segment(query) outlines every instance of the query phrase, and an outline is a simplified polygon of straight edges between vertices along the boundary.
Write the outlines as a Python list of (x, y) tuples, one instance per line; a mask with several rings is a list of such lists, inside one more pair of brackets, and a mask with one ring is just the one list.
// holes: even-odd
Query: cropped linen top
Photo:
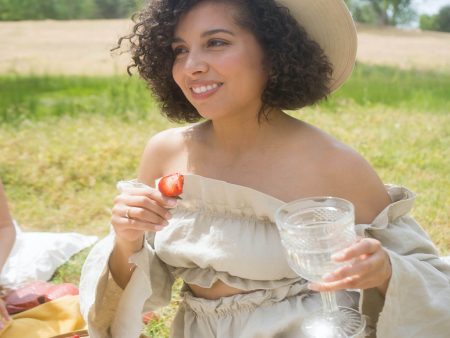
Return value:
[(183, 192), (177, 206), (172, 212), (173, 216), (166, 227), (157, 233), (149, 233), (149, 238), (158, 257), (164, 262), (175, 277), (181, 277), (185, 282), (209, 288), (219, 279), (230, 286), (244, 290), (270, 289), (289, 284), (300, 279), (288, 265), (274, 218), (275, 212), (284, 202), (256, 190), (218, 180), (190, 174), (185, 176)]

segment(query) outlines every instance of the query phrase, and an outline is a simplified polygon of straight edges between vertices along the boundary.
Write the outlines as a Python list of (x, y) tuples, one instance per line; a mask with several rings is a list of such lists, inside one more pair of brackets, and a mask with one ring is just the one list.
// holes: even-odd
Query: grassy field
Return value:
[[(117, 77), (34, 76), (0, 75), (0, 176), (3, 180), (13, 214), (25, 230), (72, 231), (103, 236), (108, 232), (108, 225), (116, 181), (135, 177), (139, 159), (147, 139), (156, 132), (175, 125), (163, 118), (144, 85), (137, 78)], [(447, 96), (450, 91), (450, 71), (400, 70), (396, 68), (358, 64), (350, 81), (327, 101), (317, 106), (291, 113), (298, 117), (312, 123), (334, 135), (362, 153), (377, 170), (383, 181), (407, 186), (418, 194), (413, 214), (428, 232), (443, 254), (450, 254), (450, 180), (450, 103)], [(88, 250), (84, 250), (58, 271), (52, 280), (78, 283), (81, 266)], [(146, 329), (153, 337), (167, 335), (167, 323), (173, 315), (173, 306), (162, 312), (162, 320)]]

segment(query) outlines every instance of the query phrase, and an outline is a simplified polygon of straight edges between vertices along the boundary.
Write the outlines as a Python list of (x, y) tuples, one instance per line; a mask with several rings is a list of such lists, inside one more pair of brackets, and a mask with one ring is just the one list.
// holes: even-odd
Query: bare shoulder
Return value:
[(369, 223), (390, 203), (390, 199), (382, 181), (375, 171), (365, 158), (349, 146), (341, 142), (329, 135), (311, 126), (309, 133), (311, 133), (309, 140), (311, 149), (315, 149), (316, 154), (314, 167), (324, 185), (324, 189), (329, 194), (349, 200), (355, 205), (356, 215), (356, 221), (359, 223)]
[(390, 199), (380, 178), (366, 159), (353, 149), (341, 142), (335, 141), (330, 146), (327, 152), (326, 160), (329, 165), (327, 170), (328, 177), (332, 179), (334, 189), (341, 194), (343, 198), (350, 200), (355, 205), (356, 215), (356, 221), (359, 223), (369, 223), (390, 203)]
[(180, 127), (178, 128), (172, 128), (159, 132), (151, 137), (147, 143), (141, 158), (138, 176), (140, 181), (152, 186), (155, 180), (165, 174), (167, 165), (174, 159), (178, 157), (183, 148), (186, 133), (189, 127)]

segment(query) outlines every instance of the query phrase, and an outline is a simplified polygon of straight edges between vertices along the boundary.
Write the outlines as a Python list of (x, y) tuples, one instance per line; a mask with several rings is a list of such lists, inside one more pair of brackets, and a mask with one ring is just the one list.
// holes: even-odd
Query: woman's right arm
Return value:
[(149, 188), (135, 188), (122, 193), (115, 198), (111, 221), (116, 234), (116, 238), (115, 245), (109, 260), (109, 267), (115, 281), (120, 287), (124, 289), (130, 279), (134, 269), (134, 265), (129, 263), (129, 257), (138, 251), (143, 247), (144, 235), (146, 231), (155, 232), (160, 230), (166, 225), (171, 216), (169, 209), (176, 205), (176, 199), (164, 196), (156, 189), (152, 186), (154, 181), (158, 178), (162, 176), (164, 164), (162, 159), (167, 159), (167, 154), (163, 154), (166, 144), (164, 132), (152, 138), (148, 143), (142, 157), (139, 171), (138, 180), (143, 183), (147, 184)]

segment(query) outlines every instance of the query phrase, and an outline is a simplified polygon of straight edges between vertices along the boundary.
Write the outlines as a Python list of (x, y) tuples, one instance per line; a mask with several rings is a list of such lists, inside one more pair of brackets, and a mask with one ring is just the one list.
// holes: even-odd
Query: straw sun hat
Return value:
[(291, 14), (307, 32), (310, 37), (319, 44), (324, 51), (333, 66), (333, 72), (330, 87), (331, 91), (334, 91), (342, 85), (350, 75), (353, 69), (355, 63), (357, 47), (357, 38), (355, 25), (351, 15), (343, 0), (275, 0), (280, 4), (288, 8)]

